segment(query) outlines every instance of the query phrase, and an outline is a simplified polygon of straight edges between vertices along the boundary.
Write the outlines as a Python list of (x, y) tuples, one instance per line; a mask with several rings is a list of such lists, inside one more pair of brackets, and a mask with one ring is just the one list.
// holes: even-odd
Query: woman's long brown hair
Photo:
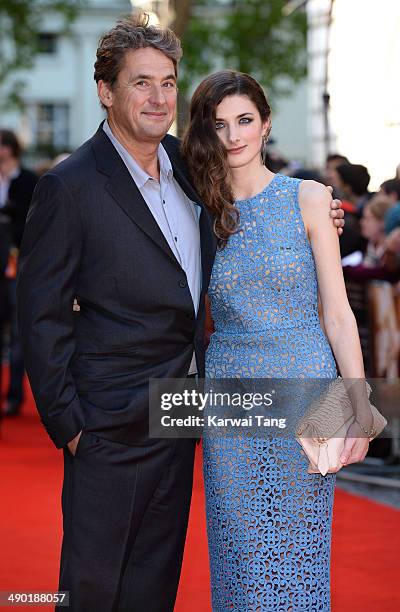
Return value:
[(234, 199), (230, 184), (230, 169), (228, 164), (226, 151), (217, 133), (215, 125), (217, 107), (225, 97), (235, 95), (245, 95), (254, 103), (260, 114), (263, 123), (267, 121), (271, 114), (271, 110), (263, 90), (257, 81), (250, 76), (246, 74), (230, 70), (224, 70), (206, 77), (197, 88), (192, 97), (190, 109), (190, 120), (183, 139), (182, 147), (189, 169), (193, 183), (202, 199), (214, 215), (214, 231), (221, 247), (225, 245), (230, 236), (238, 230), (240, 218), (238, 209), (234, 206)]

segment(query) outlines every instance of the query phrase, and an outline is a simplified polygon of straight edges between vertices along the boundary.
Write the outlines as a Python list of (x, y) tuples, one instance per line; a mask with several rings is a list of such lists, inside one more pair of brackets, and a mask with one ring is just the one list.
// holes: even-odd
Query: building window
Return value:
[(39, 53), (44, 54), (54, 54), (57, 52), (57, 48), (58, 38), (57, 34), (44, 32), (38, 34), (38, 47)]
[(62, 103), (39, 103), (31, 107), (30, 112), (32, 128), (33, 144), (37, 149), (56, 153), (65, 150), (69, 148), (69, 105)]

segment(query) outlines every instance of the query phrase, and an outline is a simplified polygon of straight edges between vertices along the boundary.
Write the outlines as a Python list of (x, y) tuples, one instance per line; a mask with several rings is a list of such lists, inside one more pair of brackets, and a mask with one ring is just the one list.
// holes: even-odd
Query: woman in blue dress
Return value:
[[(355, 319), (348, 303), (342, 274), (337, 232), (329, 217), (331, 196), (325, 187), (313, 181), (302, 181), (271, 172), (263, 164), (262, 151), (271, 127), (270, 108), (260, 84), (247, 75), (233, 71), (222, 71), (206, 78), (199, 86), (192, 99), (190, 123), (184, 140), (184, 150), (196, 188), (214, 215), (214, 229), (219, 242), (208, 293), (215, 328), (206, 357), (206, 378), (333, 378), (337, 376), (335, 357), (342, 376), (348, 378), (364, 378), (363, 361)], [(330, 609), (330, 541), (335, 475), (308, 474), (308, 461), (294, 437), (204, 437), (204, 469), (213, 608), (215, 612), (326, 611)], [(343, 465), (363, 459), (369, 445), (364, 432), (371, 430), (371, 422), (355, 422), (348, 432), (342, 459)], [(325, 331), (321, 328), (318, 313), (318, 291), (320, 295)]]

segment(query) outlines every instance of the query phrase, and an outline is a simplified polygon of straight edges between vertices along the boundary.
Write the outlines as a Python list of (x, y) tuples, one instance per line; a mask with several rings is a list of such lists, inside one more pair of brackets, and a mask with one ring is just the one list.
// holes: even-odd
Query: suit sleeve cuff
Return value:
[(84, 428), (85, 422), (84, 414), (78, 398), (76, 397), (67, 408), (62, 411), (59, 415), (44, 419), (42, 418), (43, 424), (50, 437), (57, 448), (63, 448)]

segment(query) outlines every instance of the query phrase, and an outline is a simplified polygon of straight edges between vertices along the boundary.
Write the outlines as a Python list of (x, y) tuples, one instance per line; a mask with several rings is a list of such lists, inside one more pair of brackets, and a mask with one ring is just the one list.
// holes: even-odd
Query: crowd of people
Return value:
[(365, 368), (369, 377), (397, 377), (399, 371), (400, 335), (400, 189), (399, 166), (392, 177), (382, 182), (376, 193), (369, 190), (370, 176), (366, 167), (359, 164), (351, 164), (347, 158), (339, 155), (332, 155), (327, 158), (326, 179), (334, 188), (336, 194), (343, 200), (343, 207), (346, 212), (346, 230), (340, 238), (342, 262), (348, 296), (356, 318), (362, 343)]
[(357, 251), (363, 253), (362, 267), (358, 269), (361, 278), (386, 280), (393, 281), (399, 278), (399, 267), (396, 258), (399, 254), (397, 246), (400, 227), (400, 181), (396, 176), (383, 182), (378, 192), (374, 193), (369, 191), (370, 175), (366, 167), (359, 164), (352, 164), (344, 157), (337, 155), (330, 155), (327, 161), (327, 166), (330, 181), (336, 192), (342, 198), (346, 214), (346, 231), (341, 240), (341, 253), (343, 258)]
[(333, 187), (335, 197), (341, 199), (346, 221), (346, 228), (340, 239), (340, 248), (346, 276), (357, 279), (361, 282), (374, 279), (395, 282), (400, 279), (400, 163), (394, 171), (393, 176), (382, 182), (378, 191), (369, 191), (370, 173), (364, 165), (351, 163), (346, 156), (336, 153), (327, 155), (325, 168), (321, 171), (299, 167), (275, 153), (268, 159), (268, 167), (297, 178), (305, 180), (315, 180)]

